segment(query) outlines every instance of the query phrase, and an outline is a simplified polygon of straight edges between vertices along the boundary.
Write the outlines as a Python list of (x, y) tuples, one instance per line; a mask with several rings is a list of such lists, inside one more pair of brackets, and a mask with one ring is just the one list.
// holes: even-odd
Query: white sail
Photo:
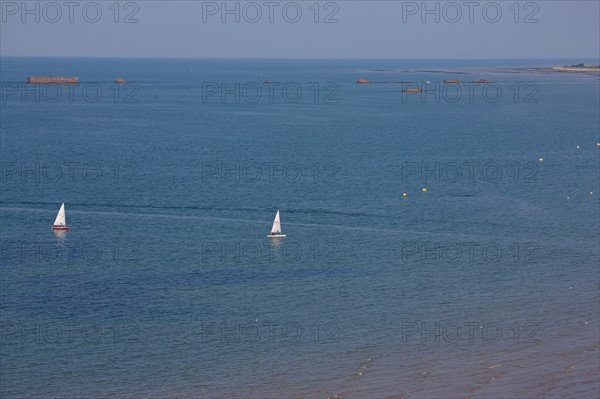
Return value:
[(280, 214), (279, 210), (278, 210), (275, 217), (271, 231), (272, 234), (279, 234), (281, 233), (280, 218)]
[(66, 222), (65, 207), (63, 202), (62, 204), (56, 218), (54, 222), (54, 226), (66, 226)]

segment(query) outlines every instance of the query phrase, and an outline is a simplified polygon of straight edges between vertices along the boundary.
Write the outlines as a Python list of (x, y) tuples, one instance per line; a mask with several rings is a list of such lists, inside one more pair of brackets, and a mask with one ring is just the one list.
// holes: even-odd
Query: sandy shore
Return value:
[(555, 67), (551, 67), (550, 69), (555, 71), (564, 72), (600, 72), (600, 68), (588, 68), (568, 67), (561, 67), (557, 66)]
[[(525, 73), (559, 73), (596, 74), (600, 72), (600, 68), (584, 68), (561, 66), (547, 66), (545, 67), (482, 67), (470, 69), (442, 69), (438, 70), (424, 69), (375, 69), (357, 70), (354, 72), (361, 73), (386, 72), (407, 73), (428, 73), (449, 74), (456, 75), (460, 74), (465, 75), (492, 73), (494, 74), (501, 73), (508, 73), (512, 74)], [(403, 82), (358, 82), (361, 83), (405, 83)]]

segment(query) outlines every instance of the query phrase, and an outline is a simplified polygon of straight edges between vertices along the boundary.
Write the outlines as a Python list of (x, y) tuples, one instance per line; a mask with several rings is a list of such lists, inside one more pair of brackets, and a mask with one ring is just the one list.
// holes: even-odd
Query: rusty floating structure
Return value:
[(79, 84), (79, 77), (72, 77), (50, 76), (29, 76), (27, 79), (27, 83), (32, 84)]

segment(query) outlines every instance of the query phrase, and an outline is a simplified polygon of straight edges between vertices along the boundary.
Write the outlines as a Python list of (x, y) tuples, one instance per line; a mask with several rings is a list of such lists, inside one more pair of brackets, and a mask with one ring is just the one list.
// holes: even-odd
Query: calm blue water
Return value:
[[(597, 397), (599, 393), (599, 303), (600, 89), (598, 76), (502, 70), (496, 68), (571, 64), (572, 60), (441, 61), (437, 60), (203, 60), (2, 58), (0, 222), (2, 227), (0, 397), (17, 397), (387, 397), (430, 398), (449, 397)], [(80, 76), (79, 86), (28, 86), (23, 83), (29, 75)], [(409, 81), (426, 85), (427, 95), (402, 93), (403, 84), (355, 84), (360, 76), (373, 81)], [(61, 202), (65, 202), (70, 231), (60, 235), (49, 230)], [(266, 237), (277, 209), (281, 210), (285, 240), (271, 241)], [(488, 85), (442, 85), (443, 79), (490, 80)], [(126, 78), (128, 85), (113, 85), (115, 77)]]

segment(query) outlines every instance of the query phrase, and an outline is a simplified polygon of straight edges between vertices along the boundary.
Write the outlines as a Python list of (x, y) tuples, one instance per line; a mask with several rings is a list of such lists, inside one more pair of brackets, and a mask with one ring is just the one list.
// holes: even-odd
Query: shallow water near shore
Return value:
[[(433, 60), (210, 60), (2, 58), (0, 236), (2, 240), (0, 397), (40, 397), (396, 397), (417, 398), (598, 397), (600, 215), (599, 76), (503, 71), (499, 69), (571, 64), (570, 60), (437, 61)], [(30, 75), (79, 76), (81, 85), (43, 88), (21, 84)], [(374, 81), (409, 81), (426, 88), (426, 93), (402, 94), (400, 84), (356, 84), (361, 77)], [(65, 202), (70, 231), (55, 234), (50, 228), (61, 202)], [(285, 240), (267, 239), (276, 210), (280, 209)], [(460, 79), (463, 84), (443, 85), (445, 79)], [(469, 84), (479, 78), (491, 81), (488, 85)], [(113, 84), (115, 77), (124, 77), (127, 84)]]

